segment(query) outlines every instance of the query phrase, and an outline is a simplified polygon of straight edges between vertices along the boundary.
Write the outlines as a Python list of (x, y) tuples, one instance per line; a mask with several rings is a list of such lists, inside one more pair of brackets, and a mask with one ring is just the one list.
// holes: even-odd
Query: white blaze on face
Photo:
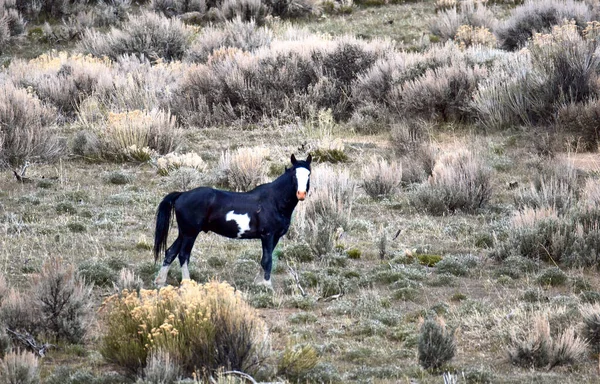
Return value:
[(233, 210), (227, 213), (225, 217), (226, 221), (235, 221), (239, 229), (239, 231), (237, 235), (238, 238), (245, 232), (250, 230), (250, 218), (248, 214), (235, 214)]
[(296, 169), (296, 177), (298, 185), (298, 187), (297, 191), (300, 192), (307, 192), (308, 183), (310, 174), (309, 170), (301, 167)]

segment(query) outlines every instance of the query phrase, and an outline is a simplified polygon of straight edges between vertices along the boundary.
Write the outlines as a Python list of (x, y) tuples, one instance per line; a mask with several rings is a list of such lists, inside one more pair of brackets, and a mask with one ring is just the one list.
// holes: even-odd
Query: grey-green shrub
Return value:
[(481, 3), (467, 0), (460, 2), (459, 8), (455, 7), (437, 13), (435, 18), (431, 20), (430, 29), (431, 33), (440, 37), (445, 40), (453, 39), (461, 25), (469, 25), (475, 27), (485, 27), (493, 31), (498, 21), (492, 12), (486, 6)]
[(220, 13), (225, 20), (231, 20), (239, 18), (246, 22), (255, 21), (259, 24), (263, 24), (268, 11), (268, 10), (262, 0), (223, 0), (220, 6)]
[(39, 371), (39, 363), (38, 359), (34, 353), (27, 351), (14, 351), (7, 354), (0, 362), (0, 381), (4, 383), (17, 384), (37, 384), (40, 382)]
[(558, 109), (557, 116), (557, 128), (564, 134), (573, 136), (573, 140), (576, 144), (575, 149), (578, 151), (597, 151), (600, 137), (600, 102), (596, 95), (588, 100), (566, 104)]
[(149, 355), (144, 370), (144, 382), (150, 384), (174, 384), (180, 377), (182, 370), (176, 360), (167, 352), (160, 350)]
[(204, 14), (207, 9), (207, 5), (205, 0), (152, 0), (150, 4), (151, 8), (155, 11), (161, 12), (167, 16), (174, 16), (179, 15), (190, 12), (198, 12)]
[(56, 112), (42, 103), (37, 97), (29, 94), (26, 90), (15, 87), (11, 82), (0, 79), (0, 124), (3, 128), (0, 132), (0, 166), (10, 165), (14, 166), (21, 165), (27, 160), (39, 159), (44, 160), (52, 160), (58, 157), (63, 151), (63, 147), (57, 138), (52, 126), (56, 119)]
[(508, 239), (497, 246), (491, 255), (500, 260), (512, 255), (518, 255), (536, 260), (550, 261), (570, 267), (584, 267), (597, 266), (600, 261), (600, 213), (595, 209), (576, 208), (568, 212), (563, 216), (558, 216), (554, 213), (536, 215), (535, 210), (525, 210), (517, 222), (510, 227)]
[(471, 213), (484, 206), (488, 203), (492, 195), (491, 170), (482, 159), (468, 151), (464, 151), (440, 158), (432, 171), (432, 176), (417, 188), (410, 198), (411, 204), (434, 215), (442, 215), (446, 213), (459, 211)]
[(50, 259), (43, 265), (41, 273), (35, 278), (31, 293), (33, 304), (39, 311), (40, 320), (45, 334), (52, 336), (57, 339), (77, 343), (82, 341), (86, 335), (92, 314), (91, 289), (79, 275), (72, 265), (66, 265), (58, 259)]
[(189, 46), (191, 33), (187, 27), (179, 20), (175, 18), (170, 19), (152, 12), (144, 12), (138, 15), (131, 16), (122, 30), (112, 27), (109, 32), (104, 33), (93, 30), (87, 30), (84, 34), (80, 43), (80, 50), (98, 57), (106, 56), (114, 60), (125, 54), (135, 54), (147, 57), (152, 60), (162, 59), (168, 61), (181, 59)]
[(418, 340), (418, 359), (421, 366), (426, 369), (437, 369), (452, 359), (455, 353), (454, 333), (448, 330), (445, 324), (439, 320), (427, 319), (421, 327)]
[(214, 26), (205, 26), (194, 42), (186, 52), (186, 60), (194, 62), (206, 62), (210, 56), (215, 50), (235, 48), (248, 52), (252, 52), (262, 47), (268, 47), (273, 39), (273, 34), (271, 30), (266, 27), (258, 26), (254, 20), (247, 22), (243, 21), (239, 16), (231, 20), (218, 27)]
[(565, 20), (575, 20), (580, 27), (584, 27), (586, 22), (590, 20), (590, 8), (583, 2), (572, 0), (527, 0), (524, 4), (515, 8), (508, 19), (498, 26), (496, 33), (504, 49), (513, 50), (520, 48), (531, 38), (534, 32), (542, 33), (550, 30), (552, 26), (561, 24)]
[(600, 305), (597, 303), (593, 304), (589, 304), (582, 307), (581, 310), (582, 315), (583, 325), (581, 329), (582, 337), (586, 339), (593, 351), (596, 353), (600, 352)]

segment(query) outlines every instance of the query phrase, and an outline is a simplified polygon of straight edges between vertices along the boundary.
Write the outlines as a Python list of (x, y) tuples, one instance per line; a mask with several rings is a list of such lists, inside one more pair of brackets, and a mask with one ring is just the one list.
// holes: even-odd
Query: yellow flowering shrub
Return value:
[(269, 339), (264, 322), (257, 316), (256, 311), (243, 300), (240, 293), (228, 284), (215, 281), (203, 284), (187, 280), (178, 288), (170, 286), (157, 290), (142, 290), (138, 293), (125, 290), (108, 298), (104, 303), (101, 310), (104, 315), (106, 330), (100, 351), (107, 360), (136, 372), (145, 366), (147, 357), (157, 351), (164, 351), (180, 364), (184, 372), (191, 374), (202, 371), (212, 373), (221, 367), (248, 372), (256, 370), (266, 357), (269, 347)]
[(468, 25), (461, 25), (458, 29), (456, 34), (455, 39), (463, 49), (470, 46), (479, 45), (486, 46), (492, 48), (496, 47), (497, 43), (497, 40), (493, 33), (486, 27), (480, 27)]

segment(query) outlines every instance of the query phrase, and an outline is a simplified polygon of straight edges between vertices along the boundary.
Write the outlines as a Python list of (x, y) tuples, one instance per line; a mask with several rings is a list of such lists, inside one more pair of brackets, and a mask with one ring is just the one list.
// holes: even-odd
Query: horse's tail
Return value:
[(157, 210), (154, 246), (154, 253), (155, 263), (158, 261), (160, 254), (166, 250), (167, 246), (167, 240), (171, 218), (171, 213), (174, 207), (175, 200), (183, 193), (181, 192), (172, 192), (166, 196), (160, 203)]

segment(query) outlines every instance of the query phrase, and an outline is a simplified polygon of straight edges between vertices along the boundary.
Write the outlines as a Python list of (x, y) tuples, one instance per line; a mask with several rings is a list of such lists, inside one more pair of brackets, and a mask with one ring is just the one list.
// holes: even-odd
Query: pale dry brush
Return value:
[(594, 353), (600, 352), (600, 304), (596, 303), (592, 304), (587, 304), (580, 307), (582, 318), (582, 324), (580, 324), (580, 329), (582, 337), (587, 341)]
[(488, 28), (484, 27), (475, 27), (468, 25), (463, 25), (458, 28), (455, 39), (462, 47), (469, 47), (475, 45), (482, 45), (487, 46), (492, 48), (497, 45), (497, 40), (493, 34)]
[(492, 11), (487, 8), (484, 4), (469, 0), (460, 2), (459, 7), (454, 7), (438, 12), (435, 18), (431, 20), (430, 31), (435, 35), (440, 36), (443, 40), (453, 39), (456, 35), (462, 25), (468, 25), (474, 27), (479, 27), (486, 28), (494, 31), (497, 21)]
[(162, 109), (168, 110), (170, 101), (180, 79), (187, 69), (186, 65), (179, 62), (167, 62), (160, 60), (151, 62), (148, 58), (132, 55), (121, 55), (114, 64), (113, 87), (111, 92), (102, 95), (102, 101), (106, 108), (113, 111), (124, 111), (137, 109), (144, 110)]
[(140, 291), (143, 287), (143, 282), (141, 278), (135, 274), (135, 272), (127, 268), (122, 268), (118, 275), (116, 283), (114, 283), (115, 288), (119, 293), (125, 290), (132, 291)]
[(211, 26), (205, 27), (195, 39), (192, 45), (186, 52), (185, 59), (192, 62), (206, 62), (214, 51), (224, 48), (237, 48), (243, 51), (252, 52), (263, 47), (268, 47), (273, 39), (273, 31), (264, 26), (260, 26), (253, 20), (245, 22), (239, 17), (235, 18), (226, 22), (221, 27)]
[(232, 20), (240, 17), (243, 21), (248, 22), (254, 20), (259, 24), (263, 24), (269, 10), (262, 0), (223, 0), (219, 7), (219, 14), (226, 20)]
[(369, 163), (363, 166), (361, 176), (362, 174), (362, 187), (369, 196), (374, 199), (379, 199), (393, 195), (395, 191), (399, 186), (402, 180), (402, 165), (394, 161), (389, 162), (380, 158), (372, 158)]
[(10, 329), (17, 332), (26, 332), (35, 335), (40, 331), (41, 323), (36, 309), (18, 290), (11, 288), (3, 299), (0, 308), (0, 319), (5, 326)]
[(10, 39), (10, 32), (8, 23), (8, 19), (6, 17), (2, 16), (1, 18), (0, 16), (0, 53), (4, 52)]
[(555, 25), (559, 25), (565, 20), (575, 20), (578, 25), (583, 28), (590, 19), (591, 12), (587, 4), (579, 1), (571, 0), (542, 0), (540, 1), (528, 0), (525, 3), (514, 8), (509, 17), (497, 26), (496, 33), (503, 49), (514, 50), (522, 47), (533, 35), (535, 31), (539, 33), (548, 32)]
[(194, 152), (183, 153), (181, 154), (175, 152), (171, 152), (163, 156), (156, 158), (155, 162), (158, 169), (158, 173), (163, 176), (167, 175), (171, 172), (182, 167), (192, 168), (200, 172), (205, 170), (207, 166), (201, 156)]
[[(212, 281), (202, 286), (193, 281), (185, 281), (179, 288), (170, 287), (162, 288), (159, 295), (157, 290), (142, 290), (138, 293), (124, 291), (120, 294), (114, 295), (104, 302), (102, 313), (105, 317), (107, 326), (102, 343), (101, 352), (106, 359), (138, 373), (146, 365), (147, 357), (156, 351), (161, 350), (176, 358), (186, 375), (190, 375), (195, 372), (205, 375), (211, 374), (221, 367), (253, 373), (259, 368), (269, 354), (270, 344), (268, 333), (264, 323), (258, 316), (255, 310), (244, 301), (240, 293), (227, 284)], [(131, 331), (139, 336), (131, 338)], [(185, 342), (180, 341), (184, 334)], [(146, 331), (137, 333), (141, 329)]]
[(560, 329), (552, 333), (549, 314), (543, 313), (534, 313), (529, 323), (523, 328), (515, 328), (511, 330), (510, 343), (508, 349), (508, 354), (512, 363), (526, 368), (545, 368), (550, 369), (559, 365), (567, 365), (577, 363), (584, 357), (587, 347), (587, 342), (577, 335), (575, 326), (569, 326), (565, 329)]
[(170, 17), (187, 13), (192, 12), (197, 12), (203, 15), (207, 10), (207, 4), (205, 0), (151, 0), (150, 6), (154, 11), (158, 11)]
[(438, 369), (444, 364), (451, 360), (454, 356), (456, 348), (454, 340), (454, 332), (447, 328), (444, 318), (438, 318), (436, 319), (426, 319), (422, 324), (419, 331), (418, 344), (418, 359), (421, 366), (426, 369)]
[(428, 70), (421, 77), (404, 83), (399, 91), (399, 99), (396, 103), (397, 109), (403, 112), (408, 117), (421, 117), (432, 120), (441, 121), (467, 121), (471, 119), (470, 103), (480, 81), (487, 77), (488, 71), (483, 67), (478, 66), (472, 67), (465, 63), (456, 63), (451, 66)]
[(499, 55), (488, 72), (489, 76), (480, 81), (477, 89), (474, 93), (471, 104), (476, 116), (477, 124), (484, 128), (493, 130), (509, 128), (516, 125), (532, 125), (532, 119), (530, 111), (535, 100), (531, 98), (529, 88), (532, 81), (538, 85), (541, 81), (538, 76), (532, 76), (533, 70), (530, 54), (526, 51), (522, 51), (518, 53), (508, 53)]
[(96, 132), (102, 143), (103, 147), (102, 152), (109, 158), (143, 161), (151, 160), (154, 151), (160, 154), (165, 154), (175, 151), (181, 142), (181, 133), (178, 127), (176, 119), (170, 112), (157, 109), (149, 110), (133, 110), (128, 112), (118, 113), (109, 112), (105, 124), (96, 127)]
[(319, 12), (322, 5), (318, 1), (312, 0), (266, 0), (265, 3), (270, 9), (270, 13), (272, 16), (284, 18), (295, 18), (308, 17)]
[(427, 182), (423, 183), (411, 199), (413, 204), (433, 214), (441, 215), (446, 213), (459, 211), (471, 213), (485, 206), (489, 201), (492, 195), (492, 185), (491, 181), (492, 171), (481, 156), (468, 150), (462, 150), (442, 155), (437, 161)]
[(36, 384), (40, 383), (39, 360), (33, 352), (16, 350), (8, 353), (4, 357), (0, 362), (0, 381), (9, 384)]
[(311, 173), (311, 190), (307, 199), (296, 208), (290, 236), (302, 238), (308, 243), (314, 253), (320, 256), (327, 254), (333, 249), (337, 236), (341, 231), (348, 230), (351, 222), (353, 201), (355, 197), (356, 183), (351, 177), (347, 168), (335, 168), (326, 164), (322, 164), (313, 167)]
[(43, 264), (42, 270), (34, 279), (30, 294), (33, 300), (34, 307), (38, 310), (44, 333), (59, 340), (64, 340), (74, 343), (81, 342), (85, 337), (92, 320), (93, 314), (91, 292), (92, 286), (85, 283), (84, 279), (79, 276), (73, 265), (68, 264), (57, 258), (51, 258)]
[(581, 200), (583, 205), (589, 208), (593, 208), (600, 205), (600, 182), (598, 179), (589, 177), (591, 178), (587, 178), (584, 186), (582, 192), (580, 202)]
[(133, 54), (142, 55), (154, 61), (161, 59), (167, 61), (180, 60), (183, 56), (190, 43), (191, 30), (177, 18), (169, 18), (147, 11), (136, 15), (132, 15), (122, 29), (111, 27), (110, 32), (104, 33), (91, 29), (86, 30), (79, 45), (80, 50), (98, 57), (106, 56), (116, 61), (121, 54)]
[(3, 144), (0, 156), (0, 165), (22, 165), (25, 160), (52, 160), (58, 157), (63, 151), (63, 147), (57, 138), (53, 125), (56, 121), (56, 111), (48, 107), (36, 97), (24, 89), (16, 87), (10, 80), (3, 82), (0, 92), (0, 140)]
[(221, 154), (218, 167), (224, 178), (226, 185), (233, 190), (238, 191), (247, 191), (255, 187), (264, 181), (266, 175), (265, 164), (265, 159), (269, 154), (269, 149), (265, 147), (245, 147), (231, 151), (227, 150)]
[(108, 60), (95, 58), (78, 54), (69, 54), (65, 52), (52, 52), (28, 61), (20, 60), (13, 61), (7, 70), (15, 83), (25, 87), (30, 87), (39, 98), (53, 105), (63, 114), (67, 117), (72, 118), (78, 108), (80, 101), (93, 94), (103, 94), (112, 90), (112, 79), (113, 73), (111, 64)]
[(586, 100), (578, 103), (572, 102), (558, 108), (556, 121), (557, 129), (561, 134), (565, 135), (576, 152), (587, 151), (594, 152), (598, 150), (600, 139), (600, 99), (595, 95)]
[(172, 384), (176, 382), (180, 379), (182, 371), (180, 365), (175, 357), (165, 350), (159, 349), (150, 354), (147, 359), (146, 366), (144, 369), (144, 375), (145, 383), (160, 384)]
[[(487, 128), (505, 128), (515, 125), (538, 125), (543, 124), (552, 129), (556, 113), (563, 108), (563, 130), (574, 132), (582, 137), (593, 146), (596, 142), (594, 121), (589, 124), (585, 119), (593, 118), (593, 108), (581, 108), (584, 116), (579, 125), (568, 111), (573, 110), (577, 116), (578, 109), (564, 106), (574, 103), (583, 103), (595, 96), (595, 67), (599, 64), (593, 43), (582, 38), (577, 31), (578, 27), (570, 22), (558, 26), (554, 26), (550, 33), (534, 35), (526, 50), (501, 56), (494, 63), (489, 77), (482, 82), (474, 96), (473, 107), (481, 124)], [(559, 119), (557, 128), (561, 129), (561, 120)]]

